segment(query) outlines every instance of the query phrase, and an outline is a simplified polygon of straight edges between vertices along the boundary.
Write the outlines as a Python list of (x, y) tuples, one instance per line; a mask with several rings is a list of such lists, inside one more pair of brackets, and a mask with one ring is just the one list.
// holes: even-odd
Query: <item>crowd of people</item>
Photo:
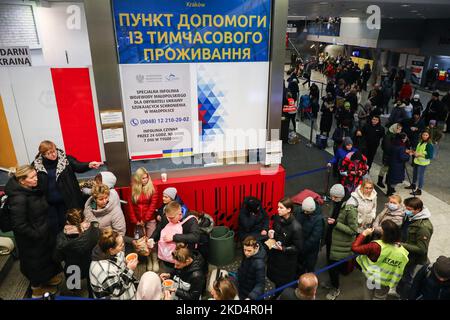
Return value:
[[(198, 300), (208, 295), (215, 300), (259, 299), (264, 294), (267, 278), (278, 288), (298, 280), (298, 284), (272, 294), (271, 299), (290, 300), (306, 300), (315, 299), (318, 286), (317, 263), (321, 247), (326, 246), (327, 264), (336, 266), (329, 270), (330, 282), (323, 285), (329, 288), (327, 299), (334, 300), (340, 295), (340, 275), (349, 273), (358, 267), (369, 280), (378, 277), (374, 285), (365, 287), (367, 299), (384, 299), (395, 288), (402, 299), (450, 299), (450, 259), (442, 256), (433, 265), (427, 260), (428, 245), (433, 232), (429, 211), (417, 196), (403, 200), (394, 193), (379, 214), (377, 208), (377, 195), (372, 181), (364, 178), (354, 191), (341, 184), (334, 184), (329, 191), (334, 208), (327, 219), (322, 212), (323, 199), (315, 192), (306, 190), (296, 197), (285, 197), (279, 200), (276, 213), (270, 219), (259, 198), (246, 197), (239, 213), (238, 239), (242, 248), (242, 260), (237, 270), (224, 275), (219, 272), (208, 281), (208, 240), (215, 221), (210, 215), (187, 209), (175, 187), (167, 188), (160, 194), (153, 184), (149, 174), (144, 168), (139, 168), (133, 175), (130, 187), (131, 192), (124, 205), (135, 236), (131, 241), (134, 253), (125, 254), (127, 240), (125, 219), (118, 193), (114, 190), (115, 178), (114, 173), (103, 171), (90, 181), (79, 185), (73, 172), (101, 166), (99, 162), (81, 163), (64, 153), (49, 141), (44, 141), (36, 158), (42, 160), (18, 168), (8, 182), (6, 188), (12, 225), (20, 255), (20, 269), (30, 282), (33, 298), (41, 298), (46, 292), (55, 294), (64, 277), (70, 278), (74, 267), (79, 268), (81, 280), (86, 278), (90, 297), (99, 299), (140, 300)], [(147, 271), (138, 280), (135, 269), (142, 262)], [(64, 198), (67, 188), (76, 195)], [(50, 149), (41, 149), (46, 144)]]
[[(79, 268), (81, 279), (86, 279), (90, 297), (104, 299), (198, 300), (206, 296), (207, 290), (213, 300), (258, 299), (264, 294), (267, 278), (278, 288), (297, 280), (298, 285), (272, 294), (271, 299), (290, 300), (315, 299), (319, 280), (315, 274), (320, 248), (326, 247), (327, 264), (335, 266), (329, 270), (329, 283), (322, 284), (329, 289), (326, 299), (333, 300), (341, 294), (340, 277), (359, 268), (368, 279), (379, 279), (365, 287), (366, 299), (384, 299), (395, 290), (402, 299), (450, 299), (450, 259), (442, 256), (433, 265), (428, 262), (428, 245), (433, 233), (429, 211), (417, 196), (423, 187), (425, 170), (433, 156), (437, 130), (433, 118), (428, 130), (418, 124), (422, 119), (415, 112), (413, 118), (391, 124), (386, 135), (376, 114), (350, 137), (352, 124), (344, 119), (334, 133), (335, 155), (329, 163), (340, 177), (340, 183), (333, 185), (329, 192), (333, 207), (329, 218), (322, 213), (323, 198), (315, 192), (306, 190), (296, 197), (285, 197), (279, 200), (276, 213), (271, 216), (263, 207), (262, 200), (251, 196), (244, 199), (239, 213), (237, 239), (242, 249), (242, 260), (238, 269), (224, 276), (220, 274), (208, 282), (209, 235), (214, 227), (214, 219), (206, 213), (188, 209), (174, 186), (158, 191), (145, 168), (139, 168), (132, 176), (129, 195), (123, 200), (114, 188), (117, 179), (112, 172), (103, 171), (90, 180), (79, 183), (74, 173), (100, 168), (101, 162), (80, 162), (60, 149), (51, 141), (42, 141), (34, 163), (17, 168), (6, 186), (10, 219), (20, 254), (20, 271), (29, 279), (32, 297), (40, 298), (47, 292), (55, 295), (64, 278), (69, 279), (74, 267)], [(381, 173), (387, 172), (388, 202), (380, 211), (377, 207), (377, 192), (367, 174), (381, 140), (385, 168), (381, 168), (379, 184), (383, 183)], [(411, 157), (415, 166), (411, 187), (414, 196), (403, 200), (395, 192), (395, 185), (404, 181), (404, 165)], [(147, 270), (138, 281), (135, 270), (140, 262)], [(127, 219), (133, 230), (128, 230), (135, 238), (127, 237)], [(332, 92), (327, 92), (327, 101), (336, 101)], [(131, 254), (124, 254), (128, 243), (133, 247)]]

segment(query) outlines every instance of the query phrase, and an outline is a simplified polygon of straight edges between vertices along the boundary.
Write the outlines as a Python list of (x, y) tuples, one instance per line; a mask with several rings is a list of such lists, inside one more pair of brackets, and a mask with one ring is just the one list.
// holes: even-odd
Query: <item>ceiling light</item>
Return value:
[(321, 2), (318, 4), (323, 5), (328, 5), (328, 2)]
[(409, 7), (411, 6), (408, 4), (402, 4), (401, 7), (406, 7), (404, 8)]
[(310, 46), (310, 50), (311, 49), (315, 47), (315, 44), (314, 44)]
[(394, 19), (394, 17), (389, 17), (389, 19)]
[(352, 9), (349, 9), (349, 11), (356, 11), (358, 10), (354, 8), (350, 8)]
[(417, 10), (412, 10), (409, 12), (413, 13), (417, 13), (419, 11)]

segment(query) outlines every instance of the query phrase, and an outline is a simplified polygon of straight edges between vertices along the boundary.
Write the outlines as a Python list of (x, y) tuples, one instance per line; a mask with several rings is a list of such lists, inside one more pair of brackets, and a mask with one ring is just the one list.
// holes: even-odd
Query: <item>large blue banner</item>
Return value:
[(113, 0), (114, 17), (119, 57), (120, 64), (155, 63), (229, 62), (242, 62), (269, 61), (269, 54), (271, 11), (271, 0), (209, 0), (197, 1), (175, 0)]

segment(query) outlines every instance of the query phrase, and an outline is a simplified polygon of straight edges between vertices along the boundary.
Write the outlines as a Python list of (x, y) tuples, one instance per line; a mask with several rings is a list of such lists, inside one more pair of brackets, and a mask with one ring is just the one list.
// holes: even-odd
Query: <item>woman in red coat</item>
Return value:
[(399, 96), (400, 100), (411, 99), (411, 98), (413, 91), (412, 87), (409, 82), (410, 81), (406, 81), (403, 85), (400, 91)]
[[(152, 182), (150, 176), (145, 168), (138, 168), (132, 178), (132, 190), (130, 198), (128, 199), (129, 207), (129, 215), (130, 221), (135, 225), (135, 232), (145, 230), (148, 236), (152, 235), (156, 227), (155, 213), (157, 209), (158, 201), (158, 194), (156, 189)], [(156, 252), (152, 251), (147, 261), (147, 270), (151, 271), (152, 270), (156, 272), (159, 270), (159, 265)]]

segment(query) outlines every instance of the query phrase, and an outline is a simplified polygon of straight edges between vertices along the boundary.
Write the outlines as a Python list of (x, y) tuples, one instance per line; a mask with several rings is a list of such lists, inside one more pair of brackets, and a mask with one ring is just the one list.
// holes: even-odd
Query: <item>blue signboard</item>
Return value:
[(115, 27), (120, 64), (155, 63), (233, 62), (244, 62), (269, 61), (269, 40), (271, 17), (271, 0), (211, 0), (197, 1), (175, 0), (113, 0)]

